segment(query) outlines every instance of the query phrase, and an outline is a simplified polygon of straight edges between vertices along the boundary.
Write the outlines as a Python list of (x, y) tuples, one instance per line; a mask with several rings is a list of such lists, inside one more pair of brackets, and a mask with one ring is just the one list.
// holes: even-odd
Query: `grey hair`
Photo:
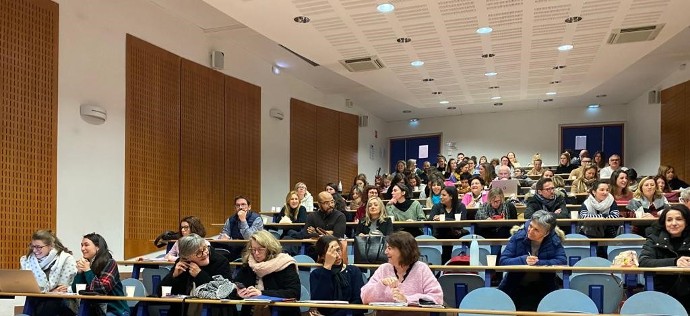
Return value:
[(531, 218), (533, 222), (534, 221), (540, 225), (540, 226), (548, 228), (548, 232), (550, 233), (556, 226), (557, 220), (556, 222), (556, 218), (552, 213), (542, 210), (541, 210), (534, 212)]
[(679, 194), (680, 202), (685, 203), (690, 202), (690, 186), (689, 188), (685, 188), (680, 190), (680, 196)]
[(178, 240), (179, 254), (179, 258), (187, 258), (193, 255), (203, 247), (206, 243), (205, 239), (196, 234), (192, 233), (183, 237)]

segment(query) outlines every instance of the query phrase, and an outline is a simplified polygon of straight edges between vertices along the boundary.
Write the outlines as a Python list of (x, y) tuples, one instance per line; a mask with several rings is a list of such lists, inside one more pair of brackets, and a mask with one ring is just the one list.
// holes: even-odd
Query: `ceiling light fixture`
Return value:
[(555, 65), (557, 66), (553, 66), (552, 69), (556, 70), (566, 68), (566, 66), (564, 65)]
[(551, 91), (550, 92), (546, 92), (546, 95), (556, 95), (557, 93), (558, 92)]
[(384, 3), (377, 6), (377, 11), (379, 11), (381, 13), (388, 13), (394, 11), (395, 7), (390, 3)]
[(495, 103), (492, 105), (497, 106), (501, 106), (504, 104), (501, 102), (497, 102), (499, 103)]
[(498, 100), (502, 98), (499, 96), (495, 96), (490, 98), (492, 99), (490, 100)]
[(399, 43), (407, 43), (411, 42), (411, 38), (407, 37), (402, 37), (395, 40)]
[(436, 80), (433, 78), (425, 78), (421, 80), (424, 82), (430, 82)]
[(565, 23), (574, 23), (578, 22), (582, 20), (582, 17), (578, 16), (573, 16), (565, 19)]
[(403, 110), (402, 113), (406, 114), (411, 113), (413, 112), (410, 110)]
[(499, 86), (490, 86), (489, 89), (499, 89)]
[(439, 95), (443, 93), (440, 91), (434, 91), (433, 90), (432, 95)]
[(310, 18), (306, 16), (297, 16), (293, 18), (294, 22), (299, 23), (308, 23), (310, 22)]
[(442, 104), (449, 104), (450, 102), (446, 100), (443, 100), (438, 103)]
[(600, 107), (600, 105), (598, 104), (592, 104), (588, 105), (588, 108), (591, 109), (596, 109)]
[(495, 54), (491, 53), (487, 53), (489, 54), (482, 54), (481, 57), (484, 58), (491, 58), (495, 57)]
[(411, 123), (415, 123), (419, 121), (419, 119), (417, 118), (412, 118), (408, 121)]
[(607, 97), (607, 94), (600, 94), (595, 96), (598, 98), (602, 98)]
[(422, 67), (420, 66), (424, 65), (424, 62), (420, 60), (415, 60), (410, 63), (411, 66), (418, 67)]
[(559, 52), (560, 51), (567, 51), (572, 50), (574, 46), (571, 44), (565, 44), (558, 47)]
[(557, 80), (555, 81), (551, 81), (550, 84), (558, 84), (562, 81)]
[(494, 76), (498, 75), (497, 74), (497, 72), (486, 72), (484, 75), (489, 77)]
[(487, 26), (488, 27), (481, 27), (476, 30), (476, 33), (481, 34), (488, 34), (492, 32), (493, 30), (492, 28)]
[(279, 67), (275, 65), (273, 66), (272, 67), (272, 72), (274, 75), (278, 75), (282, 72), (281, 71), (280, 67)]
[(543, 102), (551, 102), (554, 100), (552, 99), (544, 99)]
[(455, 110), (458, 108), (454, 106), (451, 106), (446, 108), (449, 110)]

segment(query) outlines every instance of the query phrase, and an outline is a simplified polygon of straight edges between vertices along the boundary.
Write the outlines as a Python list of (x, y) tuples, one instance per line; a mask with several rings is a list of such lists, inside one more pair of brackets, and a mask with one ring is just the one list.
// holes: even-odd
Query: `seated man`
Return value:
[(609, 166), (605, 167), (600, 170), (600, 179), (605, 179), (603, 180), (610, 179), (610, 178), (613, 172), (619, 169), (624, 170), (624, 171), (629, 169), (628, 168), (621, 166), (621, 159), (619, 155), (618, 154), (614, 154), (609, 157)]
[[(263, 230), (263, 220), (259, 214), (251, 210), (251, 202), (245, 197), (240, 195), (235, 197), (234, 199), (236, 214), (228, 218), (225, 223), (218, 238), (220, 240), (232, 240), (242, 239), (246, 240), (250, 238), (253, 233), (260, 230)], [(230, 254), (228, 258), (231, 261), (239, 258), (244, 247), (244, 245), (236, 245), (230, 246), (220, 243), (215, 243), (214, 246), (218, 248), (223, 248), (229, 250)]]
[(318, 210), (309, 214), (305, 224), (305, 236), (308, 238), (317, 238), (323, 235), (332, 235), (338, 238), (345, 238), (346, 223), (345, 214), (335, 210), (335, 205), (333, 196), (330, 193), (323, 191), (318, 194), (317, 199), (319, 206)]
[(536, 182), (536, 194), (526, 200), (525, 219), (530, 219), (536, 211), (543, 210), (554, 214), (555, 218), (562, 218), (566, 219), (571, 217), (567, 209), (566, 202), (564, 197), (555, 193), (555, 186), (551, 178), (542, 178)]
[(533, 162), (534, 166), (527, 174), (527, 176), (541, 176), (544, 172), (545, 171), (542, 167), (542, 160), (540, 159), (535, 159)]
[(493, 180), (510, 180), (511, 178), (511, 171), (509, 166), (503, 165), (498, 168), (498, 170), (497, 177)]

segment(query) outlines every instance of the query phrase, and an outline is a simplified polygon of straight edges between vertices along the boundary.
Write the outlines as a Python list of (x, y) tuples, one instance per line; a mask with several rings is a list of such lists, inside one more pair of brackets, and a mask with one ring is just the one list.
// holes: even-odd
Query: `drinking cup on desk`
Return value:
[(446, 221), (446, 217), (445, 214), (441, 214), (440, 216), (439, 214), (439, 221)]
[(486, 258), (487, 266), (494, 267), (492, 266), (496, 266), (497, 255), (487, 255)]
[(395, 216), (389, 216), (389, 217), (391, 221), (391, 222), (395, 222)]
[(83, 284), (79, 283), (81, 284), (76, 284), (76, 291), (77, 295), (80, 291), (86, 290), (86, 284)]
[(579, 211), (570, 211), (570, 218), (573, 219), (578, 219), (579, 217)]
[(172, 286), (162, 286), (161, 289), (161, 297), (166, 297), (171, 295)]
[(135, 293), (136, 286), (126, 286), (125, 289), (126, 289), (126, 293), (127, 297), (134, 297)]
[(459, 214), (454, 214), (455, 221), (461, 221), (461, 216), (463, 215)]
[(635, 217), (638, 218), (642, 218), (644, 214), (644, 211), (641, 209), (635, 211)]

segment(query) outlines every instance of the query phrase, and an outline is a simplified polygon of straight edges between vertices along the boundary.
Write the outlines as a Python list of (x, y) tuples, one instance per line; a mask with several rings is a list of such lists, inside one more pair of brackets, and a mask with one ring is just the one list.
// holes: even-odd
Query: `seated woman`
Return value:
[[(492, 220), (513, 219), (517, 219), (517, 210), (513, 203), (507, 202), (505, 200), (504, 194), (501, 188), (492, 188), (488, 194), (488, 203), (486, 203), (479, 208), (475, 216), (475, 220), (484, 220), (488, 219)], [(502, 227), (488, 227), (482, 228), (478, 234), (487, 238), (510, 238), (510, 228), (504, 226)]]
[(355, 230), (355, 235), (380, 234), (386, 236), (393, 232), (393, 224), (385, 208), (381, 199), (377, 197), (369, 198), (366, 208), (367, 209), (365, 217), (359, 222)]
[(534, 165), (532, 169), (528, 171), (527, 176), (542, 176), (544, 172), (545, 171), (547, 170), (542, 167), (542, 161), (541, 159), (537, 159), (535, 160), (534, 161)]
[[(639, 267), (669, 267), (690, 268), (690, 236), (688, 223), (690, 219), (690, 210), (684, 205), (673, 205), (670, 210), (662, 213), (658, 220), (658, 224), (652, 226), (646, 242), (643, 247), (639, 260)], [(657, 274), (654, 278), (654, 290), (671, 295), (675, 298), (685, 307), (686, 311), (690, 312), (690, 277), (686, 274)]]
[(570, 163), (571, 159), (570, 158), (570, 154), (566, 152), (565, 152), (560, 155), (559, 160), (559, 164), (556, 169), (555, 172), (557, 174), (570, 174), (572, 170), (576, 168), (578, 166), (575, 166)]
[[(368, 304), (372, 302), (388, 302), (417, 303), (421, 300), (432, 301), (437, 304), (443, 304), (443, 294), (440, 284), (426, 263), (419, 261), (420, 255), (419, 249), (416, 241), (412, 235), (403, 231), (392, 233), (387, 239), (387, 247), (385, 251), (389, 261), (381, 265), (361, 290), (361, 296), (363, 304)], [(394, 315), (401, 314), (400, 312), (390, 311), (378, 311), (377, 316)], [(413, 313), (404, 313), (404, 315), (413, 315)]]
[[(32, 271), (40, 288), (42, 293), (64, 293), (69, 292), (69, 288), (77, 272), (76, 262), (70, 250), (66, 248), (54, 234), (49, 230), (39, 230), (33, 233), (27, 254), (20, 258), (20, 269)], [(27, 297), (25, 302), (32, 307), (32, 315), (43, 316), (47, 316), (58, 315), (63, 316), (76, 314), (76, 310), (71, 309), (77, 307), (76, 301), (68, 301), (64, 299), (54, 298), (49, 298)]]
[(442, 190), (445, 186), (443, 180), (439, 178), (434, 178), (434, 179), (430, 181), (430, 188), (431, 186), (430, 194), (426, 201), (426, 207), (429, 208), (433, 207), (433, 205), (440, 203), (440, 195)]
[[(91, 233), (84, 236), (81, 245), (82, 258), (76, 261), (77, 268), (77, 272), (72, 284), (72, 292), (76, 292), (76, 284), (86, 284), (86, 291), (95, 292), (101, 295), (116, 296), (125, 296), (120, 278), (117, 262), (113, 259), (106, 242), (102, 236), (96, 233)], [(130, 311), (129, 307), (126, 301), (120, 300), (108, 300), (107, 303), (95, 304), (90, 304), (90, 315), (99, 315), (104, 313), (109, 316), (128, 316)]]
[[(479, 170), (479, 178), (486, 184), (491, 182), (496, 176), (495, 170), (493, 165), (488, 163), (484, 163), (480, 165)], [(471, 184), (471, 180), (470, 180), (470, 186)]]
[(410, 174), (407, 178), (407, 182), (409, 187), (412, 191), (413, 192), (413, 196), (418, 194), (418, 198), (421, 199), (425, 199), (426, 195), (425, 191), (426, 185), (422, 183), (420, 177), (416, 174)]
[[(179, 232), (179, 236), (182, 237), (186, 236), (192, 233), (196, 234), (202, 237), (206, 236), (205, 228), (201, 222), (201, 220), (195, 216), (187, 216), (180, 221)], [(178, 241), (176, 241), (164, 258), (170, 262), (174, 262), (178, 260), (179, 254), (179, 245)], [(207, 240), (207, 244), (210, 245), (210, 244)]]
[(486, 184), (481, 177), (473, 177), (470, 183), (470, 192), (466, 193), (462, 198), (462, 202), (466, 207), (471, 208), (478, 208), (485, 204), (487, 200), (487, 192), (483, 190)]
[(348, 210), (357, 210), (361, 205), (365, 203), (363, 199), (363, 189), (356, 185), (355, 185), (351, 187), (349, 195), (350, 199), (349, 205), (348, 206)]
[[(566, 265), (566, 255), (562, 243), (565, 237), (564, 233), (556, 226), (556, 218), (553, 213), (540, 210), (532, 215), (531, 220), (527, 220), (523, 226), (514, 228), (515, 231), (501, 255), (499, 265), (503, 266), (512, 265)], [(508, 294), (513, 300), (518, 311), (535, 311), (540, 301), (549, 293), (558, 289), (555, 273), (521, 272), (510, 272), (503, 279), (498, 288)]]
[(335, 202), (335, 210), (341, 211), (346, 217), (347, 221), (351, 221), (355, 214), (350, 215), (350, 212), (347, 212), (347, 204), (345, 200), (339, 192), (338, 187), (335, 183), (329, 183), (325, 185), (325, 190), (332, 195)]
[[(619, 218), (619, 213), (618, 206), (609, 191), (609, 183), (605, 180), (596, 180), (591, 187), (587, 199), (582, 203), (578, 218)], [(617, 234), (618, 225), (608, 225), (586, 224), (581, 226), (580, 233), (591, 238), (614, 238)], [(603, 258), (607, 258), (606, 246), (600, 246), (597, 250), (597, 255)]]
[[(189, 295), (193, 286), (199, 286), (207, 283), (213, 280), (213, 276), (219, 275), (226, 279), (231, 280), (232, 276), (228, 260), (224, 256), (217, 254), (204, 238), (194, 233), (191, 233), (178, 240), (179, 246), (179, 257), (175, 264), (173, 269), (162, 279), (160, 286), (172, 286), (171, 294), (178, 295)], [(170, 306), (169, 315), (187, 315), (189, 306), (188, 304), (175, 304)]]
[(667, 183), (665, 177), (660, 175), (658, 175), (653, 178), (656, 183), (658, 188), (659, 188), (670, 203), (677, 202), (679, 202), (679, 191), (673, 191)]
[(379, 196), (379, 191), (377, 187), (372, 185), (367, 185), (364, 189), (363, 195), (364, 194), (366, 194), (366, 198), (365, 202), (360, 205), (355, 214), (355, 216), (354, 221), (358, 223), (365, 217), (366, 213), (367, 206), (368, 200), (374, 198), (378, 198)]
[[(280, 212), (274, 216), (274, 222), (277, 223), (290, 220), (288, 221), (292, 223), (305, 223), (307, 218), (306, 209), (300, 203), (299, 196), (296, 191), (290, 191), (286, 196), (285, 203)], [(281, 238), (288, 236), (294, 238), (302, 238), (300, 235), (301, 229), (284, 229)]]
[[(426, 215), (422, 209), (421, 204), (416, 200), (411, 200), (411, 192), (405, 184), (394, 184), (392, 192), (392, 197), (386, 207), (388, 215), (394, 217), (396, 221), (425, 221)], [(422, 230), (418, 227), (407, 227), (403, 229), (409, 232), (415, 236), (422, 235)]]
[[(633, 193), (629, 191), (628, 186), (628, 176), (625, 170), (620, 170), (620, 169), (613, 172), (611, 176), (609, 181), (610, 187), (610, 191), (618, 205), (626, 205), (633, 197)], [(625, 217), (630, 217), (628, 216), (622, 216)]]
[(473, 176), (469, 173), (464, 173), (460, 175), (460, 181), (456, 183), (455, 184), (455, 185), (458, 190), (458, 194), (463, 196), (471, 190), (470, 186), (470, 182)]
[[(442, 220), (447, 221), (456, 221), (456, 215), (459, 215), (461, 220), (467, 220), (467, 211), (465, 205), (459, 202), (457, 189), (455, 187), (447, 186), (442, 190), (440, 203), (434, 205), (429, 213), (427, 220), (432, 221), (438, 221)], [(458, 225), (457, 227), (433, 227), (433, 236), (440, 239), (457, 239), (469, 233), (469, 232)], [(446, 262), (450, 260), (453, 246), (449, 245), (444, 245), (442, 248), (442, 262)]]
[(597, 180), (597, 167), (593, 166), (588, 166), (590, 167), (585, 167), (583, 171), (578, 178), (573, 181), (571, 189), (571, 193), (575, 194), (582, 193), (587, 193), (591, 187), (593, 183)]
[[(299, 299), (301, 295), (301, 287), (295, 259), (289, 255), (282, 252), (281, 244), (272, 234), (266, 231), (256, 231), (250, 238), (243, 255), (243, 264), (235, 277), (235, 281), (241, 283), (246, 287), (237, 291), (237, 295), (242, 298), (246, 298), (261, 295), (283, 298)], [(298, 308), (286, 308), (280, 311), (280, 315), (288, 315), (299, 316), (300, 312)], [(241, 315), (246, 316), (252, 315), (252, 305), (242, 305)]]
[(681, 188), (686, 188), (690, 186), (684, 181), (679, 179), (675, 173), (675, 169), (671, 166), (665, 165), (661, 165), (658, 170), (658, 175), (664, 176), (667, 183), (671, 190), (678, 190)]
[(300, 205), (304, 207), (307, 212), (312, 212), (314, 207), (314, 204), (313, 197), (307, 189), (307, 185), (302, 182), (298, 182), (295, 186), (294, 191), (296, 191), (300, 200)]
[[(310, 291), (312, 300), (333, 300), (346, 301), (353, 304), (363, 304), (360, 295), (360, 291), (364, 284), (362, 273), (356, 266), (344, 264), (341, 256), (342, 252), (339, 241), (336, 237), (329, 235), (324, 235), (317, 240), (315, 247), (317, 258), (317, 263), (324, 265), (315, 269), (310, 273)], [(347, 315), (348, 310), (318, 308), (318, 312), (327, 316), (343, 316)], [(365, 315), (363, 310), (353, 310), (351, 315), (356, 316)]]
[(518, 161), (514, 152), (508, 152), (506, 156), (507, 156), (514, 168), (518, 168), (522, 167), (520, 163)]
[(502, 166), (508, 166), (510, 171), (510, 173), (511, 177), (514, 173), (514, 167), (511, 162), (507, 156), (502, 156), (500, 160), (500, 164), (496, 166), (495, 165), (494, 171), (497, 175), (499, 172), (499, 168)]
[[(657, 187), (656, 183), (653, 178), (648, 176), (641, 180), (637, 190), (633, 195), (633, 199), (628, 202), (626, 208), (634, 217), (649, 218), (658, 218), (665, 209), (668, 209), (669, 205), (667, 199)], [(643, 234), (647, 235), (646, 231), (647, 225), (634, 225), (632, 228), (632, 232), (639, 235)]]

